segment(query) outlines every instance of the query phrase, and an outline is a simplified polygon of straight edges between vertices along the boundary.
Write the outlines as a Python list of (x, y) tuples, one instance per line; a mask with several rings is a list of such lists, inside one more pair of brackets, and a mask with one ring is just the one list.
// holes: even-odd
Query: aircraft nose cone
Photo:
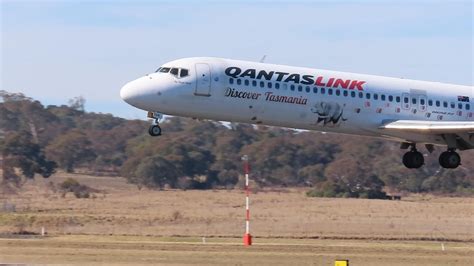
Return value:
[(127, 103), (137, 108), (145, 110), (155, 108), (154, 104), (156, 99), (155, 96), (156, 95), (155, 91), (154, 84), (151, 83), (149, 78), (143, 77), (129, 82), (122, 87), (120, 91), (120, 97)]
[(135, 89), (132, 83), (134, 82), (129, 82), (122, 87), (120, 91), (120, 97), (126, 102), (131, 105), (133, 105), (135, 104), (138, 97), (138, 91), (136, 87)]

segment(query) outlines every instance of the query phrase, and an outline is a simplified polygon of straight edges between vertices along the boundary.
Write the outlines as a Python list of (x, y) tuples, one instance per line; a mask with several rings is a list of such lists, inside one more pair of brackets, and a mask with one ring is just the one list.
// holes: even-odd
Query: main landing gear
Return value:
[(156, 112), (148, 112), (148, 118), (154, 119), (151, 125), (150, 126), (148, 131), (151, 136), (160, 136), (162, 133), (161, 127), (159, 125), (160, 120), (163, 118), (163, 114)]
[(439, 158), (439, 164), (444, 168), (453, 169), (458, 167), (461, 163), (461, 159), (458, 153), (453, 149), (447, 149), (449, 150), (442, 153), (441, 154)]
[[(412, 169), (416, 169), (421, 167), (424, 163), (424, 158), (423, 154), (419, 152), (416, 148), (416, 143), (402, 143), (401, 148), (406, 149), (410, 148), (410, 151), (406, 152), (403, 157), (403, 163), (407, 168)], [(443, 168), (452, 169), (457, 168), (461, 163), (461, 159), (460, 155), (456, 152), (454, 148), (448, 148), (448, 150), (440, 154), (439, 159), (439, 163)], [(434, 150), (433, 146), (428, 144), (427, 147), (430, 154)]]
[(407, 168), (412, 169), (416, 169), (421, 167), (424, 163), (424, 158), (422, 153), (418, 151), (417, 152), (416, 145), (412, 143), (410, 151), (404, 154), (403, 159), (403, 163)]

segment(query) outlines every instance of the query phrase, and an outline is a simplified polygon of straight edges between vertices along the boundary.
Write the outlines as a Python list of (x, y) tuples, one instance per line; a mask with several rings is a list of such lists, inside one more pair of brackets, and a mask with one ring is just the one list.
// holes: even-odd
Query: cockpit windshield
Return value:
[(157, 73), (169, 73), (178, 78), (182, 78), (188, 76), (189, 74), (189, 70), (184, 68), (180, 68), (172, 67), (173, 68), (167, 67), (160, 67), (154, 72)]

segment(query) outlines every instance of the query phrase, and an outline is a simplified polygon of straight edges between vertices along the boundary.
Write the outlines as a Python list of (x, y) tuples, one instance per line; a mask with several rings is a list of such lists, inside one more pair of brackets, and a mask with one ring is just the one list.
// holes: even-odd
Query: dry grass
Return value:
[[(15, 206), (16, 211), (0, 212), (0, 248), (0, 263), (67, 263), (88, 264), (92, 263), (195, 264), (322, 265), (331, 265), (336, 258), (349, 258), (352, 265), (474, 265), (474, 259), (474, 203), (473, 198), (440, 198), (427, 195), (407, 197), (400, 201), (365, 200), (359, 199), (326, 199), (305, 197), (304, 190), (268, 191), (251, 195), (252, 206), (251, 229), (255, 244), (251, 247), (243, 247), (241, 237), (244, 230), (244, 192), (239, 190), (197, 191), (154, 191), (145, 189), (139, 190), (134, 186), (126, 183), (122, 178), (71, 175), (60, 173), (48, 180), (40, 179), (28, 182), (18, 194), (3, 194), (0, 199), (0, 209), (4, 203)], [(58, 184), (68, 177), (73, 177), (81, 183), (103, 191), (88, 199), (76, 199), (71, 193), (64, 197), (49, 185), (49, 181)], [(43, 225), (50, 235), (45, 238), (11, 238), (10, 233), (20, 230), (39, 232)], [(200, 243), (202, 235), (207, 237), (206, 244)], [(445, 247), (446, 251), (441, 251), (441, 242)]]
[(391, 266), (398, 265), (428, 265), (432, 266), (459, 265), (472, 265), (474, 248), (472, 244), (462, 243), (447, 243), (443, 252), (440, 243), (410, 241), (412, 242), (352, 240), (344, 241), (340, 240), (270, 239), (256, 239), (257, 243), (250, 247), (241, 246), (241, 239), (226, 238), (208, 239), (204, 245), (198, 238), (111, 236), (60, 236), (41, 240), (35, 239), (0, 239), (0, 261), (8, 263), (36, 263), (95, 264), (99, 263), (116, 264), (120, 263), (137, 264), (188, 264), (249, 265), (332, 265), (335, 259), (349, 259), (352, 265), (376, 266), (381, 265)]
[[(39, 179), (31, 181), (24, 186), (23, 191), (16, 195), (4, 195), (1, 201), (16, 205), (16, 212), (0, 213), (0, 232), (11, 232), (17, 230), (20, 223), (26, 230), (38, 232), (43, 225), (50, 234), (144, 235), (163, 236), (224, 236), (233, 237), (242, 235), (244, 228), (244, 192), (239, 190), (195, 191), (156, 191), (144, 189), (140, 190), (117, 177), (94, 177), (79, 175), (58, 174), (49, 180)], [(431, 196), (419, 196), (405, 198), (401, 201), (310, 198), (306, 197), (303, 190), (293, 189), (286, 191), (259, 192), (251, 196), (251, 228), (253, 235), (261, 237), (330, 238), (404, 239), (440, 239), (470, 241), (474, 241), (474, 198), (439, 198)], [(50, 180), (57, 184), (71, 176), (80, 182), (105, 192), (96, 194), (94, 199), (77, 199), (70, 193), (63, 198), (59, 192), (54, 193), (47, 184)]]

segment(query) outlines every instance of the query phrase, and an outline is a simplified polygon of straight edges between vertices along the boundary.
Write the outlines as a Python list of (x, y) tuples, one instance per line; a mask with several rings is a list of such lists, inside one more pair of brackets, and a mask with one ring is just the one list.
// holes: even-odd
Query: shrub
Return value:
[(340, 185), (336, 183), (330, 181), (326, 181), (317, 187), (311, 190), (307, 191), (306, 195), (310, 197), (327, 197), (336, 198), (334, 197), (341, 198), (339, 197), (348, 198), (356, 198), (377, 199), (386, 199), (386, 193), (378, 189), (372, 189), (362, 188), (357, 191), (350, 191), (349, 187)]
[(69, 178), (60, 184), (61, 189), (63, 193), (72, 192), (76, 198), (89, 198), (91, 192), (97, 192), (97, 191), (85, 185), (80, 184), (78, 181), (72, 178)]
[(78, 181), (72, 178), (68, 178), (60, 184), (61, 189), (67, 192), (73, 192), (75, 188), (76, 188), (80, 185)]

